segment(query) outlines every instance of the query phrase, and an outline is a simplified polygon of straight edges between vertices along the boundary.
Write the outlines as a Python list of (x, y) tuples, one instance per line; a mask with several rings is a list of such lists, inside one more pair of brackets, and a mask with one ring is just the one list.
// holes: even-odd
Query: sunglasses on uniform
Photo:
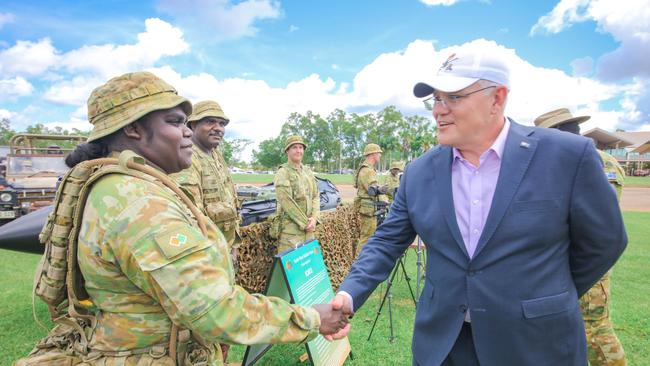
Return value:
[(456, 104), (463, 99), (468, 97), (471, 95), (487, 89), (494, 88), (497, 86), (493, 85), (486, 87), (464, 94), (452, 94), (444, 96), (434, 95), (424, 100), (423, 101), (424, 105), (427, 110), (432, 111), (437, 104), (441, 104), (448, 108), (452, 108)]

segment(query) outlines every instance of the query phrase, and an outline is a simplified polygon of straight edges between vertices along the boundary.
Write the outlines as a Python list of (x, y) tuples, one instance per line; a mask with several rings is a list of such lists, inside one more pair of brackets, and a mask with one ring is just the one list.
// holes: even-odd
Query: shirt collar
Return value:
[[(510, 126), (510, 122), (509, 119), (504, 117), (504, 124), (499, 134), (493, 143), (487, 151), (482, 154), (481, 159), (490, 151), (494, 151), (499, 159), (502, 159), (504, 148), (505, 150), (505, 144)], [(455, 160), (457, 159), (464, 160), (460, 152), (457, 148), (452, 148), (453, 154), (453, 159)]]

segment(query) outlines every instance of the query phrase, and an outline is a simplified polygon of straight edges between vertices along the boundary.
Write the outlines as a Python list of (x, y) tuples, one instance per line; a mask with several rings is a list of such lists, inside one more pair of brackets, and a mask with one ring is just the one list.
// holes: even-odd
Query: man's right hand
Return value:
[(311, 306), (319, 313), (321, 323), (319, 330), (320, 333), (325, 336), (336, 334), (346, 327), (349, 328), (348, 322), (348, 318), (341, 309), (335, 309), (332, 304), (319, 304)]
[[(338, 293), (330, 303), (333, 309), (342, 311), (342, 312), (346, 319), (353, 315), (352, 305), (349, 298), (345, 295)], [(334, 334), (324, 335), (325, 339), (329, 341), (336, 340), (346, 337), (348, 335), (350, 328), (349, 324)]]

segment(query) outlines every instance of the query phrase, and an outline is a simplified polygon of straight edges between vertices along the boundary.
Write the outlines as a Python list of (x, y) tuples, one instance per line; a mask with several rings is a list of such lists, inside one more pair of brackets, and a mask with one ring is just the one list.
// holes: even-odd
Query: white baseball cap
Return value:
[(465, 49), (451, 54), (441, 66), (432, 81), (428, 83), (422, 82), (417, 83), (414, 87), (413, 92), (416, 97), (421, 98), (431, 95), (436, 90), (444, 92), (453, 92), (461, 90), (481, 79), (491, 81), (509, 88), (509, 69), (504, 59), (492, 50), (487, 50)]

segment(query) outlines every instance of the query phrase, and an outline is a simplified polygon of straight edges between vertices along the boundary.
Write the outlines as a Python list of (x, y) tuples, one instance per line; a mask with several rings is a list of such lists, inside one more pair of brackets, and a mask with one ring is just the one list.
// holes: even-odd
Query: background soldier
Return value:
[(320, 210), (320, 199), (319, 192), (314, 175), (310, 168), (302, 164), (303, 153), (307, 147), (303, 140), (300, 136), (288, 136), (284, 149), (288, 159), (287, 163), (281, 165), (276, 174), (274, 181), (277, 203), (276, 213), (280, 223), (280, 233), (278, 239), (278, 253), (293, 248), (308, 240), (314, 239), (314, 234)]
[[(219, 148), (224, 136), (229, 120), (218, 103), (214, 101), (202, 101), (194, 104), (192, 113), (188, 118), (187, 125), (193, 131), (192, 140), (193, 144), (192, 165), (187, 169), (172, 175), (178, 184), (203, 212), (214, 222), (225, 238), (231, 255), (235, 271), (237, 267), (237, 253), (239, 245), (239, 224), (238, 203), (235, 188), (227, 165)], [(224, 362), (227, 358), (229, 345), (221, 344)]]
[[(610, 286), (611, 269), (585, 294), (580, 299), (580, 306), (584, 321), (587, 340), (589, 364), (593, 366), (612, 365), (618, 366), (627, 364), (623, 348), (615, 333), (610, 319), (609, 304), (611, 299)], [(580, 128), (579, 124), (588, 120), (590, 116), (573, 117), (568, 109), (562, 108), (545, 113), (536, 118), (534, 122), (537, 127), (555, 128), (559, 130), (576, 134), (580, 134)], [(614, 157), (599, 149), (599, 153), (604, 164), (604, 170), (610, 182), (616, 190), (619, 201), (624, 179), (624, 171)]]
[(380, 186), (378, 181), (376, 172), (374, 167), (380, 160), (382, 151), (379, 145), (371, 143), (365, 146), (364, 151), (365, 160), (356, 171), (354, 187), (357, 188), (357, 194), (354, 203), (360, 214), (360, 236), (355, 249), (356, 255), (360, 253), (362, 247), (374, 232), (377, 226), (377, 219), (375, 215), (377, 208), (376, 202), (379, 201), (388, 203), (388, 199), (386, 195), (387, 189), (386, 185)]
[(235, 259), (238, 243), (239, 216), (237, 211), (238, 203), (235, 188), (227, 165), (219, 148), (229, 121), (219, 104), (214, 101), (203, 101), (196, 103), (193, 107), (193, 113), (188, 117), (187, 125), (193, 131), (192, 140), (193, 144), (192, 165), (187, 169), (173, 175), (173, 177), (188, 195), (217, 226), (224, 236)]
[(399, 173), (403, 171), (403, 165), (401, 161), (394, 161), (390, 167), (390, 174), (386, 177), (387, 195), (392, 204), (395, 195), (400, 183), (400, 177)]

